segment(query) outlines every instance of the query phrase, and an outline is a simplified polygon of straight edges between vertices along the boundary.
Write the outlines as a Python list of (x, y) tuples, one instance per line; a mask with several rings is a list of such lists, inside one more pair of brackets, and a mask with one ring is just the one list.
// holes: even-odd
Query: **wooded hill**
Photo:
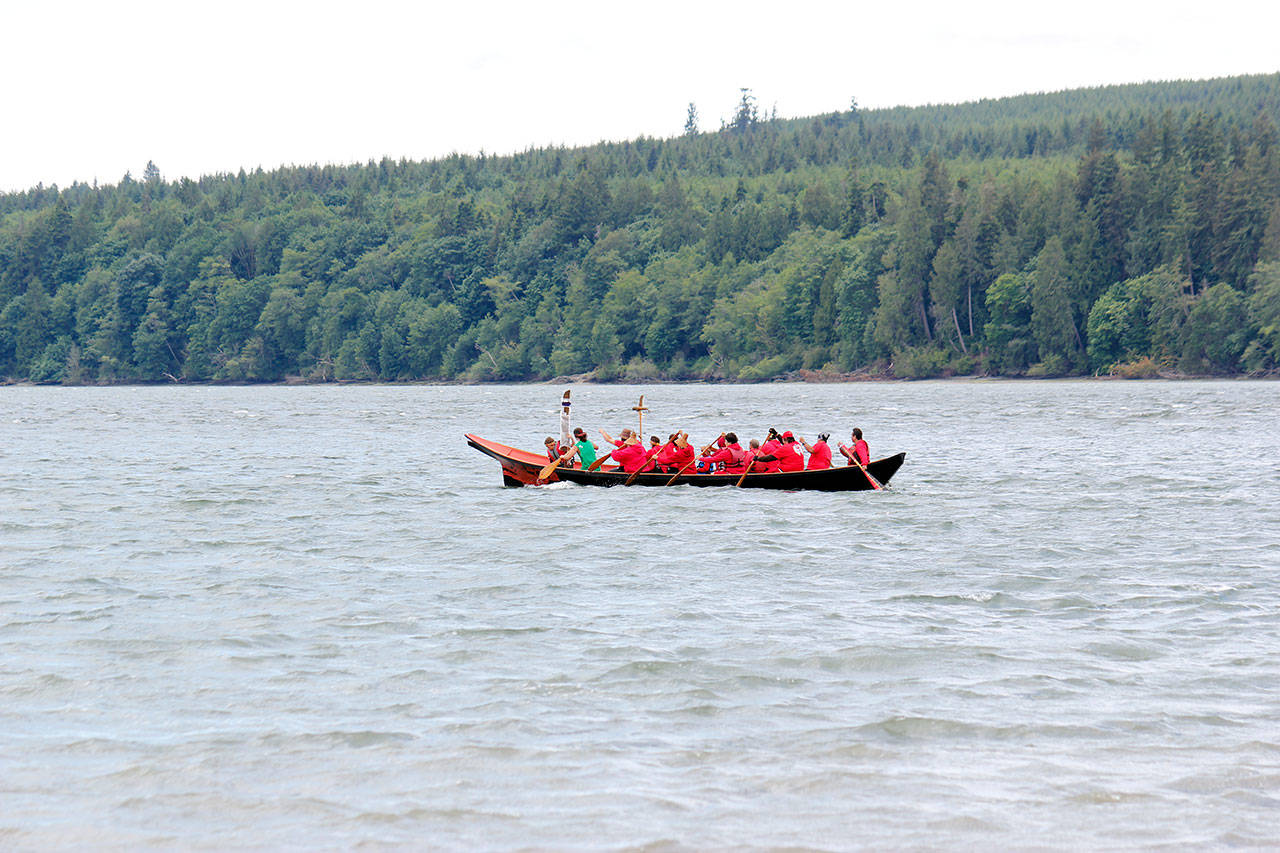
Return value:
[(764, 379), (803, 369), (913, 377), (959, 374), (1050, 375), (1267, 372), (1280, 367), (1280, 73), (1206, 81), (1125, 85), (946, 106), (844, 111), (794, 121), (764, 118), (747, 89), (715, 132), (699, 132), (691, 104), (684, 135), (515, 154), (288, 168), (166, 181), (154, 166), (111, 187), (42, 188), (0, 195), (0, 377), (41, 382), (360, 380), (533, 380), (588, 373), (599, 379)]

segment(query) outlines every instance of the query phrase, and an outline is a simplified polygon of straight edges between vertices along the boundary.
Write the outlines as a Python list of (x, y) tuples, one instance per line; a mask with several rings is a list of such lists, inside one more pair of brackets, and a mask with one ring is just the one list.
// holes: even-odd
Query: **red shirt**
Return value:
[(694, 460), (696, 452), (692, 446), (687, 444), (683, 448), (669, 443), (670, 452), (666, 452), (666, 448), (664, 448), (665, 455), (660, 453), (657, 459), (658, 464), (670, 467), (681, 468)]
[(774, 473), (781, 470), (780, 463), (780, 456), (779, 450), (781, 443), (773, 438), (764, 443), (758, 451), (758, 455), (769, 455), (778, 456), (779, 458), (769, 461), (759, 462), (751, 469), (755, 471), (769, 473)]
[(723, 463), (726, 473), (741, 473), (746, 466), (747, 455), (737, 443), (730, 443), (710, 456), (702, 457), (710, 463)]
[(826, 469), (831, 467), (832, 452), (826, 442), (820, 440), (814, 443), (806, 466), (808, 470), (819, 470)]
[[(856, 440), (852, 448), (852, 451), (860, 463), (865, 466), (869, 463), (869, 449), (867, 443), (863, 440)], [(854, 465), (852, 458), (846, 463), (849, 465)]]
[(624, 472), (633, 473), (643, 469), (648, 462), (648, 455), (641, 444), (630, 444), (617, 448), (612, 454), (612, 459), (621, 466)]
[(785, 472), (800, 471), (804, 469), (804, 459), (798, 449), (798, 444), (794, 442), (788, 442), (782, 444), (776, 454), (779, 458), (780, 469)]

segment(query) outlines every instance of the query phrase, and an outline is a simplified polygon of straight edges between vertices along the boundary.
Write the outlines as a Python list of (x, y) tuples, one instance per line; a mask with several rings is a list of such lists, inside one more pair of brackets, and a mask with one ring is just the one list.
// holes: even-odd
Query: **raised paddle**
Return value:
[(857, 458), (856, 451), (851, 452), (846, 450), (845, 445), (839, 445), (840, 449), (849, 460), (860, 469), (872, 486), (874, 490), (882, 490), (883, 486), (878, 481)]
[(721, 432), (721, 435), (706, 446), (689, 462), (678, 471), (665, 485), (669, 486), (676, 482), (685, 472), (689, 467), (695, 464), (700, 457), (709, 452), (719, 438), (723, 438), (725, 434)]

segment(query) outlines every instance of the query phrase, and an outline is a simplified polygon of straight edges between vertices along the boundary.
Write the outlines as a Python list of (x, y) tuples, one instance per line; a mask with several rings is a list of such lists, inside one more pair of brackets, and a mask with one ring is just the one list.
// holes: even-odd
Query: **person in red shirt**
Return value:
[(781, 470), (778, 453), (781, 447), (780, 437), (776, 431), (771, 428), (768, 433), (766, 441), (759, 448), (755, 456), (755, 464), (752, 469), (755, 473), (775, 473)]
[(781, 445), (775, 454), (778, 458), (781, 471), (786, 472), (804, 471), (804, 459), (800, 452), (793, 435), (789, 430), (781, 435)]
[(747, 456), (739, 444), (735, 433), (730, 432), (716, 440), (721, 449), (702, 458), (711, 466), (722, 463), (725, 474), (741, 474), (746, 467)]
[(806, 470), (823, 470), (831, 467), (832, 453), (828, 444), (829, 434), (819, 434), (818, 440), (811, 446), (803, 437), (798, 440), (809, 454), (809, 458), (806, 466)]
[(687, 433), (672, 433), (666, 445), (661, 448), (654, 460), (658, 468), (668, 473), (674, 473), (683, 468), (686, 464), (694, 459), (695, 453), (692, 447), (687, 444)]
[[(613, 439), (605, 430), (601, 429), (601, 433), (609, 443), (619, 448), (627, 444), (630, 438), (635, 435), (633, 431), (628, 428), (623, 428), (618, 439)], [(635, 439), (639, 440), (638, 435)]]
[[(649, 463), (649, 456), (640, 440), (633, 434), (629, 434), (625, 442), (612, 452), (612, 459), (628, 474), (643, 470)], [(606, 439), (612, 443), (616, 442), (606, 434)]]
[(858, 428), (853, 428), (851, 434), (852, 446), (839, 445), (840, 452), (848, 459), (847, 465), (852, 465), (856, 462), (864, 466), (869, 465), (869, 448), (862, 436), (862, 431)]

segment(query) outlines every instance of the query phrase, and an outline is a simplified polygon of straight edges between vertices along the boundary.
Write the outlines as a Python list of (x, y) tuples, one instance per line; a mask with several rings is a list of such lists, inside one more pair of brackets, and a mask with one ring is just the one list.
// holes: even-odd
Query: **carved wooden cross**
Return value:
[(643, 405), (644, 400), (644, 396), (641, 395), (637, 406), (633, 407), (633, 411), (637, 411), (639, 419), (639, 430), (637, 436), (637, 438), (643, 441), (643, 413), (650, 410)]

